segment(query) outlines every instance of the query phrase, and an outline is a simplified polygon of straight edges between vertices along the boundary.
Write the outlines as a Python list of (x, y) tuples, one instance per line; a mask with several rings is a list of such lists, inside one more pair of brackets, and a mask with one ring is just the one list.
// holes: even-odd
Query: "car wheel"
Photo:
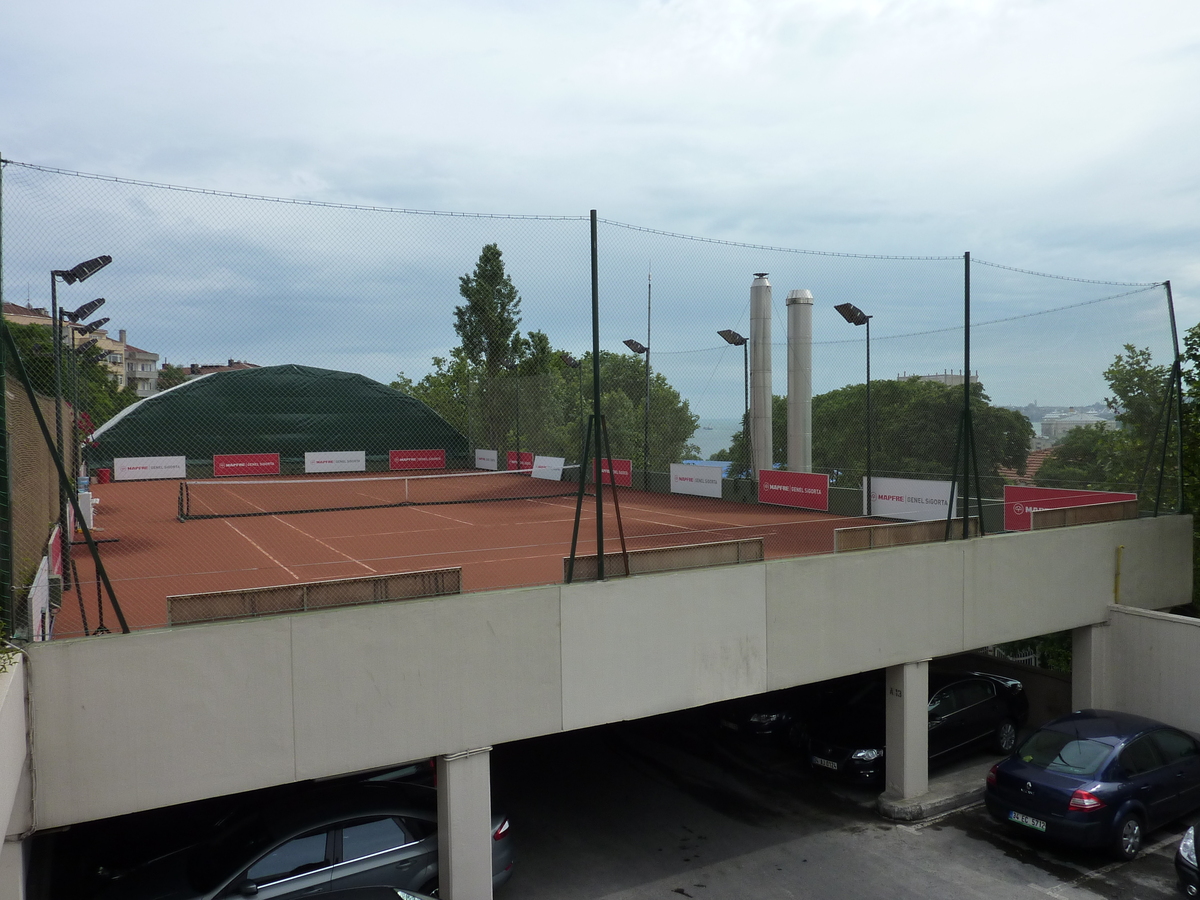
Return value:
[(1009, 719), (1003, 719), (996, 727), (993, 738), (994, 747), (999, 752), (1006, 755), (1011, 753), (1015, 747), (1017, 734), (1015, 723)]
[(808, 737), (804, 728), (801, 723), (793, 723), (787, 731), (787, 742), (793, 747), (806, 752), (808, 748)]
[(1141, 818), (1136, 814), (1130, 814), (1119, 819), (1116, 824), (1113, 851), (1118, 858), (1126, 861), (1134, 859), (1141, 850), (1144, 836), (1144, 828)]
[(440, 896), (439, 891), (439, 884), (437, 879), (431, 879), (418, 890), (418, 893), (425, 895), (432, 898), (437, 898)]

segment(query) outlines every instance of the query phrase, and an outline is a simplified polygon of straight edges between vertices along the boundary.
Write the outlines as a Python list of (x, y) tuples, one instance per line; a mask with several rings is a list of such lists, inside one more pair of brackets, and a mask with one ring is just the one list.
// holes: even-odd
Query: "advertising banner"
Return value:
[(477, 449), (475, 452), (475, 467), (479, 469), (498, 470), (498, 455), (496, 450)]
[(758, 497), (760, 503), (782, 505), (824, 511), (828, 511), (829, 492), (828, 475), (801, 472), (762, 470), (760, 474)]
[(305, 473), (328, 472), (349, 472), (366, 470), (366, 454), (364, 450), (358, 451), (305, 452)]
[[(871, 514), (876, 516), (916, 521), (945, 519), (955, 496), (954, 482), (882, 477), (872, 477), (871, 482), (872, 493)], [(864, 478), (863, 489), (863, 515), (867, 515), (866, 482)]]
[(1136, 493), (1111, 492), (1005, 485), (1004, 490), (1004, 528), (1008, 531), (1031, 530), (1031, 512), (1036, 511), (1098, 504), (1138, 499)]
[(671, 492), (709, 497), (721, 498), (722, 476), (720, 468), (712, 466), (700, 466), (681, 464), (670, 464)]
[(428, 469), (446, 468), (446, 454), (444, 449), (429, 449), (427, 450), (393, 450), (389, 452), (389, 466), (391, 470)]
[(213, 455), (213, 473), (214, 477), (255, 475), (280, 474), (280, 454), (231, 454), (229, 455)]
[(63, 563), (61, 542), (60, 538), (61, 532), (59, 526), (56, 524), (52, 530), (50, 538), (47, 545), (47, 552), (46, 556), (49, 561), (50, 571), (51, 574), (61, 577), (63, 573)]
[(613, 484), (614, 473), (617, 486), (632, 487), (632, 460), (613, 458), (612, 463), (612, 471), (609, 470), (609, 459), (601, 459), (601, 484)]
[(534, 455), (530, 452), (522, 452), (519, 454), (515, 451), (508, 451), (506, 461), (506, 470), (510, 471), (523, 470), (532, 470), (534, 463)]
[(27, 601), (32, 632), (32, 640), (37, 641), (45, 641), (50, 639), (51, 623), (49, 577), (48, 559), (43, 556), (32, 584), (29, 588)]
[(538, 456), (533, 460), (532, 471), (532, 477), (556, 481), (561, 481), (565, 458), (546, 457)]
[(117, 458), (113, 460), (114, 477), (115, 481), (128, 480), (161, 479), (177, 478), (182, 479), (186, 477), (186, 458), (182, 456), (172, 457)]

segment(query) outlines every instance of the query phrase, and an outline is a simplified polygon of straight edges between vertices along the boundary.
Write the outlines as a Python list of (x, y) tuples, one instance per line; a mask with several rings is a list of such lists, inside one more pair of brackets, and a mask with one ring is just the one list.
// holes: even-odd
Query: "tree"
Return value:
[[(63, 370), (62, 380), (64, 399), (71, 401), (78, 394), (80, 409), (88, 413), (93, 424), (98, 427), (121, 410), (139, 400), (133, 388), (119, 389), (111, 370), (93, 358), (81, 358), (66, 347), (61, 355)], [(9, 322), (7, 324), (35, 391), (51, 398), (55, 395), (53, 340), (51, 328), (38, 324), (21, 324)]]
[(1089, 490), (1094, 489), (1104, 489), (1114, 481), (1107, 464), (1112, 458), (1115, 432), (1100, 424), (1075, 427), (1066, 433), (1038, 470), (1034, 480), (1038, 486)]
[[(901, 381), (872, 381), (872, 476), (945, 479), (955, 474), (954, 453), (962, 407), (962, 388), (912, 378)], [(812, 398), (813, 470), (831, 475), (832, 485), (858, 488), (866, 470), (866, 385), (850, 385)], [(1022, 413), (992, 406), (980, 383), (971, 385), (972, 412), (980, 471), (985, 493), (1000, 491), (999, 469), (1002, 465), (1023, 472), (1033, 434), (1031, 423)], [(773, 436), (772, 459), (777, 464), (787, 463), (786, 397), (774, 396), (772, 406)], [(733, 436), (730, 452), (732, 473), (749, 471), (749, 453), (744, 428)]]
[(174, 387), (184, 383), (187, 379), (187, 372), (181, 367), (168, 364), (164, 364), (159, 371), (157, 382), (157, 386), (160, 391)]
[(520, 297), (505, 269), (500, 249), (493, 243), (484, 246), (472, 274), (460, 276), (459, 293), (467, 302), (455, 308), (455, 331), (459, 335), (464, 356), (473, 365), (481, 365), (488, 377), (495, 377), (502, 367), (515, 360), (520, 354), (517, 328), (520, 322)]

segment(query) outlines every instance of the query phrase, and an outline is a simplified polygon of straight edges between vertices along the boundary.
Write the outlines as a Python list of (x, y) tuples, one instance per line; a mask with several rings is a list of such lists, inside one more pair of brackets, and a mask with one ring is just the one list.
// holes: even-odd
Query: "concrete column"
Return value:
[(437, 757), (438, 804), (439, 895), (450, 900), (492, 900), (491, 796), (490, 781), (490, 747)]
[(1072, 709), (1099, 708), (1108, 708), (1112, 701), (1107, 685), (1108, 642), (1109, 628), (1107, 624), (1099, 624), (1072, 629)]
[(771, 326), (771, 286), (765, 273), (757, 273), (751, 289), (750, 362), (750, 429), (752, 460), (752, 470), (757, 481), (759, 471), (772, 469), (772, 445)]
[(787, 465), (789, 471), (812, 472), (812, 434), (811, 413), (812, 391), (812, 313), (813, 299), (810, 290), (797, 289), (790, 291), (787, 297), (788, 351), (787, 436), (788, 440)]
[(885, 687), (886, 732), (885, 785), (884, 797), (895, 800), (906, 800), (922, 795), (928, 791), (928, 659), (886, 668)]
[(22, 900), (26, 897), (25, 886), (25, 841), (15, 840), (5, 840), (0, 847), (0, 896), (9, 900)]

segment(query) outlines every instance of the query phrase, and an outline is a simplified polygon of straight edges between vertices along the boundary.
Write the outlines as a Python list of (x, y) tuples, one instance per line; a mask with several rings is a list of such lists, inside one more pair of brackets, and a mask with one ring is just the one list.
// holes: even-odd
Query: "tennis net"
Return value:
[(240, 517), (370, 509), (407, 506), (531, 500), (575, 495), (578, 490), (578, 465), (564, 466), (562, 481), (532, 477), (529, 471), (484, 471), (450, 472), (428, 475), (331, 477), (198, 480), (182, 481), (179, 488), (178, 516), (180, 520)]

